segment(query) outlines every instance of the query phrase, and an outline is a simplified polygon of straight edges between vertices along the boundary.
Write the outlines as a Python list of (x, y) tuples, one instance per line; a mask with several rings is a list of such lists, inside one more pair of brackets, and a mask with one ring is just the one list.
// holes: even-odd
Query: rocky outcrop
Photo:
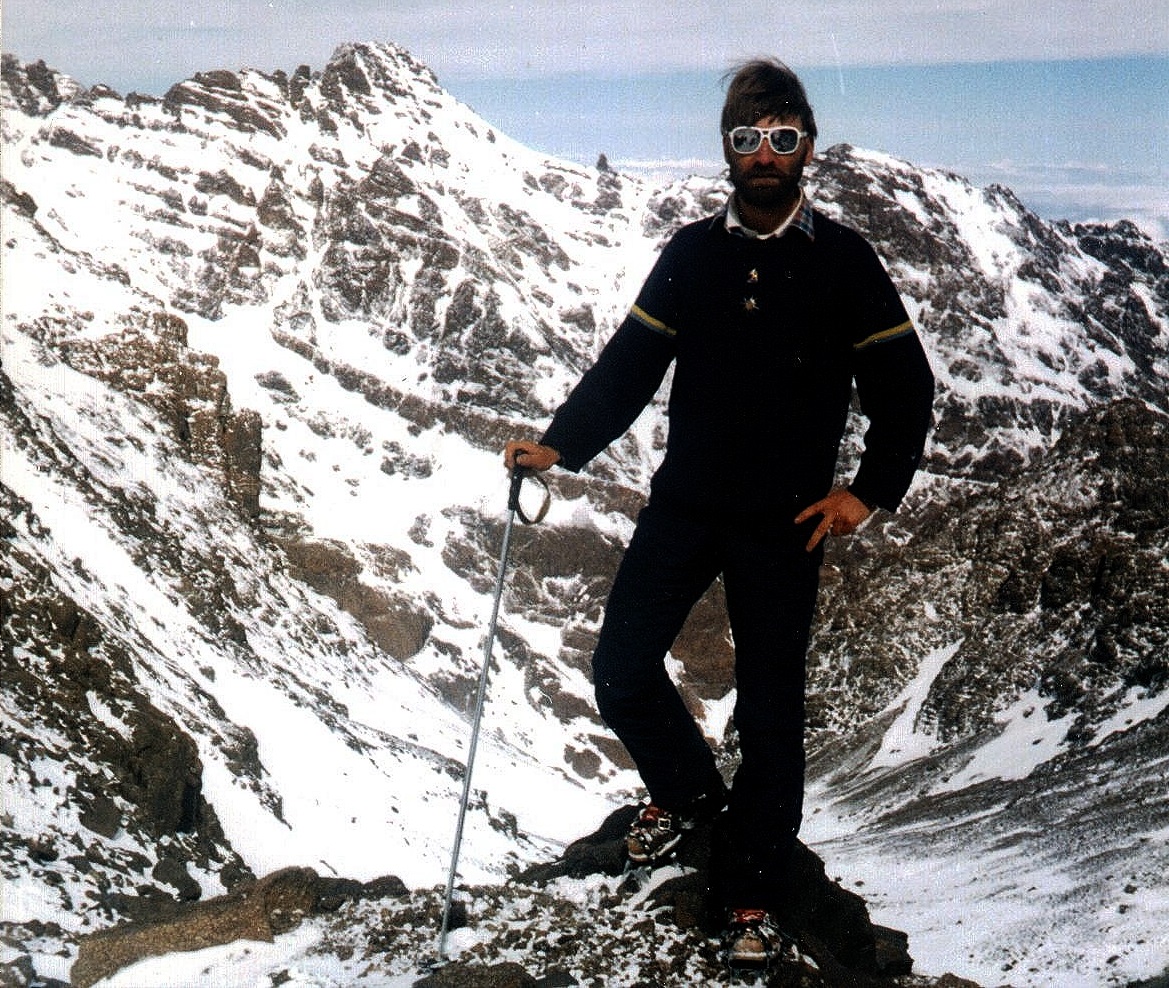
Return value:
[[(507, 887), (469, 887), (457, 901), (455, 931), (465, 930), (467, 947), (457, 948), (451, 958), (436, 959), (432, 943), (416, 935), (434, 927), (438, 917), (437, 891), (396, 902), (378, 914), (383, 934), (372, 943), (388, 972), (403, 970), (407, 959), (432, 961), (433, 972), (414, 982), (414, 988), (492, 985), (555, 986), (651, 983), (664, 988), (723, 983), (728, 975), (718, 955), (723, 918), (710, 910), (707, 896), (710, 829), (698, 829), (681, 847), (676, 859), (659, 870), (629, 868), (624, 856), (624, 833), (638, 808), (630, 806), (613, 812), (596, 831), (571, 844), (561, 856), (516, 874)], [(786, 929), (798, 934), (799, 948), (755, 980), (775, 988), (978, 988), (975, 982), (949, 975), (914, 975), (906, 935), (872, 923), (864, 899), (827, 878), (821, 860), (806, 847), (798, 845), (792, 883), (801, 890), (781, 919)]]
[(289, 868), (241, 885), (227, 895), (196, 904), (168, 908), (155, 903), (151, 908), (156, 918), (91, 934), (81, 940), (77, 959), (71, 968), (71, 983), (77, 988), (85, 988), (144, 958), (202, 949), (242, 940), (271, 942), (278, 935), (296, 928), (305, 918), (337, 910), (347, 900), (398, 895), (406, 890), (396, 878), (380, 879), (364, 884), (349, 880), (322, 878), (309, 868)]
[(50, 67), (42, 60), (23, 65), (14, 55), (4, 53), (0, 62), (0, 75), (9, 94), (21, 112), (29, 116), (41, 117), (49, 114), (67, 100), (82, 97), (85, 92), (82, 88)]
[[(85, 901), (75, 905), (86, 909), (117, 910), (120, 898), (146, 886), (181, 899), (199, 898), (201, 888), (188, 872), (188, 866), (217, 872), (228, 885), (251, 875), (249, 869), (227, 844), (217, 814), (202, 793), (203, 764), (188, 728), (152, 704), (129, 655), (91, 612), (54, 586), (53, 575), (37, 560), (8, 542), (0, 575), (9, 585), (0, 613), (5, 627), (0, 653), (0, 672), (11, 711), (21, 712), (9, 724), (0, 748), (12, 766), (11, 784), (39, 786), (38, 753), (47, 732), (65, 749), (85, 753), (62, 777), (62, 813), (76, 815), (77, 832), (45, 826), (37, 834), (14, 839), (8, 863), (57, 886), (54, 876), (65, 863), (87, 876)], [(22, 526), (28, 519), (28, 507), (0, 491), (5, 517)], [(155, 859), (126, 849), (127, 838), (158, 848)], [(69, 900), (64, 888), (53, 894)], [(35, 654), (26, 646), (37, 642)]]
[[(822, 967), (830, 963), (860, 979), (866, 976), (886, 978), (910, 974), (913, 962), (907, 951), (905, 935), (873, 925), (862, 898), (828, 879), (822, 861), (802, 843), (797, 843), (792, 866), (791, 889), (785, 909), (776, 916), (780, 926), (820, 953), (816, 960)], [(714, 830), (709, 824), (696, 828), (682, 844), (676, 859), (685, 873), (656, 885), (648, 897), (648, 909), (665, 909), (679, 929), (693, 929), (717, 939), (726, 919), (709, 899), (710, 877), (708, 867)], [(629, 870), (623, 839), (639, 808), (631, 805), (614, 812), (597, 831), (569, 845), (559, 860), (527, 869), (516, 880), (531, 883), (545, 883), (561, 877), (581, 879), (596, 873), (619, 876)], [(629, 888), (636, 889), (640, 880), (635, 872), (629, 876)]]
[[(622, 837), (637, 808), (626, 807), (613, 813), (596, 831), (571, 845), (561, 858), (528, 869), (506, 886), (473, 887), (453, 904), (451, 930), (466, 930), (475, 946), (440, 959), (434, 953), (441, 902), (439, 890), (409, 893), (397, 879), (385, 878), (366, 883), (320, 877), (310, 868), (289, 868), (241, 886), (228, 895), (201, 903), (168, 906), (150, 903), (150, 917), (84, 936), (71, 975), (73, 985), (83, 988), (138, 960), (245, 940), (267, 941), (311, 919), (317, 923), (318, 951), (360, 961), (364, 975), (387, 977), (430, 968), (413, 982), (414, 988), (631, 984), (649, 979), (663, 988), (715, 982), (725, 977), (716, 946), (722, 923), (705, 902), (710, 828), (693, 833), (663, 879), (648, 869), (627, 870)], [(801, 892), (781, 919), (786, 928), (797, 933), (800, 949), (765, 973), (766, 985), (817, 988), (979, 988), (974, 982), (947, 975), (940, 977), (913, 976), (906, 935), (871, 923), (863, 899), (826, 878), (823, 864), (810, 850), (799, 844), (792, 879)], [(571, 883), (597, 886), (604, 917), (578, 902)]]
[(258, 414), (250, 410), (234, 411), (225, 376), (216, 357), (187, 348), (187, 326), (182, 319), (169, 313), (135, 311), (118, 316), (119, 330), (96, 338), (73, 335), (61, 322), (45, 318), (35, 328), (34, 337), (53, 348), (69, 366), (142, 401), (163, 415), (179, 445), (193, 463), (207, 467), (210, 473), (219, 477), (223, 489), (245, 518), (255, 519), (259, 512), (262, 424)]
[[(1008, 189), (960, 186), (945, 194), (957, 208), (951, 211), (933, 209), (944, 181), (940, 174), (920, 171), (843, 144), (818, 156), (813, 179), (817, 201), (871, 239), (905, 295), (920, 304), (919, 322), (938, 378), (934, 438), (927, 456), (932, 472), (990, 482), (1026, 464), (1031, 453), (1055, 440), (1071, 418), (1085, 407), (1117, 398), (1117, 376), (1125, 380), (1123, 391), (1163, 408), (1167, 406), (1162, 376), (1152, 371), (1169, 359), (1169, 342), (1162, 331), (1168, 289), (1163, 249), (1129, 223), (1113, 227), (1046, 224), (1030, 213)], [(1067, 331), (1082, 341), (1071, 348), (1058, 343)], [(982, 222), (974, 217), (982, 209), (995, 219)], [(1031, 358), (1017, 360), (1020, 348)]]
[(287, 557), (292, 575), (337, 601), (340, 606), (359, 621), (376, 644), (396, 659), (407, 660), (421, 651), (433, 626), (433, 617), (409, 598), (401, 595), (397, 596), (371, 586), (359, 579), (363, 564), (341, 544), (336, 542), (281, 539), (280, 543)]
[[(925, 654), (959, 641), (961, 645), (933, 682), (919, 716), (919, 728), (946, 742), (989, 730), (1002, 699), (1034, 685), (1049, 721), (1073, 714), (1066, 738), (1076, 746), (1088, 744), (1133, 689), (1153, 697), (1169, 687), (1165, 656), (1169, 646), (1169, 587), (1163, 561), (1169, 551), (1169, 520), (1160, 480), (1169, 474), (1169, 417), (1137, 400), (1127, 400), (1092, 411), (1071, 421), (1050, 454), (990, 489), (977, 490), (958, 500), (914, 506), (917, 537), (912, 551), (883, 540), (880, 528), (867, 533), (856, 556), (834, 558), (833, 580), (858, 589), (846, 596), (827, 592), (812, 648), (817, 705), (877, 714), (906, 683), (905, 654)], [(914, 600), (930, 601), (931, 614), (917, 614), (904, 608), (908, 587)], [(832, 657), (851, 653), (865, 658), (846, 667)], [(902, 573), (894, 588), (877, 574)]]

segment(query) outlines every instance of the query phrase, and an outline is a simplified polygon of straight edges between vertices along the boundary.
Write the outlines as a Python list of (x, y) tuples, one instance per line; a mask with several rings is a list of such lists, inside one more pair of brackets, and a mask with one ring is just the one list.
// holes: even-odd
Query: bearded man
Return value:
[[(802, 175), (813, 154), (817, 126), (802, 83), (782, 62), (759, 60), (740, 67), (728, 86), (721, 122), (723, 148), (733, 189), (724, 211), (681, 229), (665, 246), (624, 322), (554, 416), (540, 441), (513, 440), (505, 448), (506, 467), (580, 469), (630, 427), (674, 365), (666, 450), (609, 596), (592, 667), (599, 713), (632, 755), (649, 795), (626, 840), (629, 859), (640, 866), (665, 860), (696, 824), (716, 819), (718, 839), (711, 867), (713, 895), (726, 913), (725, 958), (733, 966), (766, 966), (788, 942), (774, 919), (792, 890), (789, 864), (801, 821), (804, 785), (805, 664), (825, 537), (847, 537), (877, 509), (896, 510), (920, 463), (931, 417), (933, 377), (914, 327), (883, 265), (862, 235), (816, 211), (802, 189)], [(735, 652), (736, 697), (733, 715), (741, 758), (728, 791), (706, 740), (667, 673), (664, 659), (693, 605), (721, 575)], [(858, 468), (847, 483), (835, 484), (836, 461), (854, 390), (868, 424)]]

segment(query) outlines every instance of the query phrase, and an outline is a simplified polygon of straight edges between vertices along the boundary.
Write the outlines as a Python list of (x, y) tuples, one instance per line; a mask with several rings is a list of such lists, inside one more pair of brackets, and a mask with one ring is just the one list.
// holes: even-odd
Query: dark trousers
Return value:
[(784, 896), (785, 873), (801, 820), (805, 763), (803, 740), (806, 649), (815, 606), (821, 550), (809, 553), (804, 548), (812, 526), (795, 526), (789, 518), (700, 521), (652, 504), (643, 509), (611, 591), (592, 665), (599, 712), (633, 757), (654, 804), (674, 809), (722, 786), (713, 753), (665, 670), (664, 659), (692, 607), (721, 573), (735, 649), (736, 700), (733, 714), (741, 755), (712, 868), (713, 891), (723, 905), (733, 908), (775, 908)]

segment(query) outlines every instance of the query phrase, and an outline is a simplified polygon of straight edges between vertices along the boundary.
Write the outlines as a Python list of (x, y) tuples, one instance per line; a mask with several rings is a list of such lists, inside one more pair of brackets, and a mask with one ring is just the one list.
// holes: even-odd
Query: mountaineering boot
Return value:
[(729, 923), (722, 940), (722, 959), (729, 968), (767, 969), (784, 955), (795, 948), (795, 942), (776, 925), (767, 911), (760, 909), (736, 909), (731, 912)]
[(727, 805), (725, 792), (706, 795), (695, 800), (682, 809), (675, 811), (666, 810), (652, 803), (645, 804), (632, 824), (626, 838), (627, 856), (632, 863), (639, 865), (657, 863), (672, 853), (688, 832), (702, 823), (713, 819)]
[(683, 836), (681, 823), (674, 814), (651, 803), (644, 806), (631, 826), (626, 838), (627, 857), (635, 864), (646, 864), (660, 860), (673, 851)]

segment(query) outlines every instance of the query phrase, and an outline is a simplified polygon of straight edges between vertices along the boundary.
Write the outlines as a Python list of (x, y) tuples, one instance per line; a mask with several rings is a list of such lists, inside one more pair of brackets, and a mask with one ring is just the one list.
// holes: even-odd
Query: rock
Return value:
[(382, 876), (365, 883), (362, 889), (362, 898), (369, 899), (396, 898), (406, 895), (409, 890), (402, 880), (396, 876)]
[[(800, 940), (814, 945), (814, 957), (821, 968), (833, 966), (853, 979), (846, 981), (841, 973), (839, 987), (867, 984), (868, 976), (886, 977), (910, 973), (913, 964), (906, 934), (873, 925), (863, 898), (828, 879), (822, 859), (798, 841), (793, 855), (792, 887), (800, 890), (779, 914), (781, 926), (799, 933)], [(652, 908), (670, 907), (674, 923), (681, 928), (702, 927), (715, 936), (722, 928), (723, 916), (712, 907), (709, 896), (710, 880), (708, 869), (714, 827), (710, 824), (696, 828), (680, 847), (676, 859), (689, 873), (663, 882), (648, 896)], [(596, 831), (569, 845), (558, 860), (529, 868), (516, 877), (517, 883), (542, 884), (561, 877), (582, 878), (590, 874), (621, 875), (627, 865), (623, 839), (639, 808), (627, 805), (609, 815)]]
[(226, 379), (215, 358), (187, 348), (188, 327), (182, 319), (167, 312), (132, 312), (121, 317), (119, 330), (97, 339), (71, 338), (61, 342), (61, 354), (69, 365), (151, 405), (164, 416), (190, 460), (218, 472), (223, 489), (247, 519), (254, 519), (259, 513), (262, 425), (259, 414), (252, 410), (233, 410)]
[(34, 216), (38, 208), (34, 199), (28, 194), (16, 189), (7, 179), (0, 179), (0, 200), (11, 204), (23, 215), (30, 218)]
[(332, 598), (347, 612), (360, 621), (373, 641), (383, 650), (396, 658), (405, 660), (418, 653), (426, 644), (434, 622), (430, 615), (404, 595), (396, 596), (369, 586), (358, 579), (363, 566), (342, 543), (331, 540), (278, 539), (288, 558), (290, 574), (312, 586), (315, 590)]
[(624, 871), (627, 861), (624, 848), (624, 836), (638, 812), (637, 807), (627, 806), (611, 813), (596, 831), (570, 844), (558, 860), (533, 866), (517, 876), (517, 881), (526, 884), (542, 884), (559, 877), (582, 878), (591, 874), (619, 875)]
[(0, 962), (0, 985), (22, 988), (33, 985), (38, 979), (30, 957), (26, 954), (21, 954), (10, 959)]
[(890, 976), (908, 975), (911, 971), (913, 962), (908, 950), (910, 938), (903, 932), (874, 924), (876, 969), (883, 974)]
[(488, 966), (456, 963), (439, 968), (433, 973), (414, 983), (413, 988), (537, 988), (538, 982), (518, 964), (513, 962), (506, 962)]
[(271, 942), (275, 936), (295, 928), (305, 916), (335, 910), (346, 899), (398, 894), (401, 884), (396, 878), (383, 878), (364, 886), (359, 883), (319, 877), (313, 869), (293, 867), (279, 871), (206, 902), (168, 908), (166, 917), (152, 922), (130, 923), (83, 937), (78, 956), (70, 975), (75, 988), (84, 988), (143, 958), (175, 952), (196, 950), (246, 939)]
[(108, 796), (99, 794), (94, 796), (87, 806), (83, 807), (79, 815), (79, 821), (81, 825), (92, 832), (108, 838), (114, 837), (122, 827), (122, 814), (116, 802)]
[(179, 858), (163, 855), (150, 874), (159, 882), (168, 885), (175, 889), (178, 898), (183, 901), (193, 901), (199, 899), (201, 895), (201, 889), (198, 883), (192, 878), (187, 870), (185, 862)]
[(938, 979), (934, 988), (979, 988), (976, 983), (956, 976), (952, 974), (948, 973), (942, 976)]

